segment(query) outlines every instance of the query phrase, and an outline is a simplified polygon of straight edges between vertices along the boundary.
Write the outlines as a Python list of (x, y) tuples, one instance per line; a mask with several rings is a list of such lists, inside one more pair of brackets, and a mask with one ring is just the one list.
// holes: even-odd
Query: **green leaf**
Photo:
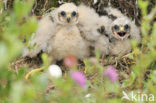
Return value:
[(28, 15), (28, 12), (29, 14), (33, 5), (34, 0), (28, 0), (24, 1), (20, 0), (15, 0), (14, 3), (14, 10), (17, 17), (19, 19), (23, 18), (23, 17)]

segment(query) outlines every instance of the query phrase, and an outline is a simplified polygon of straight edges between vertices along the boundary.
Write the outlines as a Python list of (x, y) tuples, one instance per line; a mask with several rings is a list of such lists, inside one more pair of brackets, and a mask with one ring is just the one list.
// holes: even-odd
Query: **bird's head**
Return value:
[(130, 22), (128, 18), (122, 17), (123, 18), (118, 18), (114, 21), (113, 22), (111, 26), (111, 30), (112, 34), (115, 38), (120, 39), (122, 40), (127, 38), (130, 34), (131, 26), (130, 27)]
[(58, 20), (60, 24), (69, 25), (71, 25), (69, 24), (73, 25), (78, 23), (78, 18), (79, 16), (78, 11), (76, 5), (75, 5), (72, 3), (66, 3), (62, 5), (58, 8), (57, 14), (58, 12), (57, 16), (58, 14)]

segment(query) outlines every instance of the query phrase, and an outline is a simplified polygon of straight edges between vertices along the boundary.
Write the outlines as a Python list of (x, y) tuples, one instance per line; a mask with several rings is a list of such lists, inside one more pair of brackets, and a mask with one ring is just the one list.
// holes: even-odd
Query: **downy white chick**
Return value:
[[(109, 42), (110, 40), (109, 49), (109, 53), (112, 55), (123, 55), (130, 52), (131, 50), (131, 45), (130, 41), (132, 40), (136, 40), (139, 43), (141, 39), (140, 32), (139, 28), (135, 25), (135, 23), (131, 21), (128, 17), (124, 16), (120, 11), (114, 8), (108, 7), (110, 8), (106, 8), (107, 13), (108, 11), (108, 16), (112, 21), (112, 23), (108, 25), (110, 25), (110, 26), (108, 30), (109, 34)], [(113, 20), (112, 18), (113, 16)]]
[[(43, 18), (40, 23), (41, 24), (41, 22), (44, 24), (40, 25), (39, 24), (39, 28), (33, 41), (35, 41), (37, 46), (37, 53), (36, 50), (32, 50), (34, 55), (27, 55), (31, 57), (37, 55), (38, 51), (44, 50), (50, 57), (52, 57), (54, 62), (58, 60), (60, 60), (69, 55), (75, 56), (76, 58), (81, 59), (87, 56), (88, 54), (88, 48), (85, 41), (83, 39), (80, 34), (80, 32), (77, 26), (78, 22), (79, 15), (77, 7), (72, 3), (66, 3), (62, 5), (50, 14), (51, 15), (44, 18)], [(28, 52), (28, 54), (33, 54), (30, 52)]]
[(88, 51), (88, 47), (84, 39), (83, 39), (77, 26), (78, 22), (79, 15), (80, 15), (76, 6), (72, 3), (67, 3), (58, 8), (57, 13), (58, 11), (58, 19), (60, 22), (61, 27), (53, 37), (48, 41), (48, 45), (47, 52), (49, 55), (50, 56), (52, 56), (54, 60), (60, 60), (69, 55), (75, 56), (77, 58), (81, 59), (87, 57), (89, 55)]

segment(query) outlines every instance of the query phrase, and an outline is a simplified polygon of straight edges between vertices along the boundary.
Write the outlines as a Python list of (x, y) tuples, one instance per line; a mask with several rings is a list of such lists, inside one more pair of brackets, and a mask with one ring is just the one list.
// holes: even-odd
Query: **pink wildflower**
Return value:
[(106, 78), (107, 76), (109, 80), (114, 83), (118, 80), (118, 76), (117, 71), (114, 67), (110, 66), (103, 72), (105, 73), (103, 73)]
[(86, 79), (87, 80), (85, 76), (82, 72), (73, 72), (72, 71), (71, 76), (75, 82), (81, 86), (81, 87), (85, 87), (86, 83)]

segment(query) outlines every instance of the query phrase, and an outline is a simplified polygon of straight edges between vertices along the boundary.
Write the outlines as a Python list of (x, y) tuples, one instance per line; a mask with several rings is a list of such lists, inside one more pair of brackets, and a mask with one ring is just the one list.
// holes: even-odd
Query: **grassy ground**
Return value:
[[(47, 75), (47, 69), (42, 70), (42, 72), (38, 72), (32, 75), (29, 79), (25, 80), (25, 76), (30, 70), (41, 67), (46, 68), (49, 64), (48, 59), (46, 55), (42, 55), (42, 60), (39, 55), (38, 57), (32, 59), (28, 58), (20, 58), (20, 54), (22, 50), (22, 45), (23, 34), (31, 34), (34, 32), (35, 28), (34, 24), (36, 23), (32, 15), (39, 17), (53, 9), (55, 7), (60, 6), (56, 0), (36, 0), (34, 4), (31, 9), (32, 2), (28, 1), (23, 3), (17, 0), (13, 8), (13, 0), (8, 0), (8, 9), (3, 14), (0, 18), (0, 31), (3, 33), (0, 36), (0, 57), (3, 57), (0, 60), (0, 95), (1, 97), (0, 102), (5, 103), (35, 103), (33, 102), (42, 103), (107, 103), (136, 103), (139, 101), (131, 101), (121, 100), (122, 96), (123, 96), (122, 92), (124, 91), (128, 92), (133, 91), (139, 94), (140, 92), (143, 93), (152, 94), (156, 96), (155, 88), (156, 82), (156, 69), (155, 71), (156, 63), (156, 54), (155, 50), (156, 44), (155, 39), (156, 41), (155, 32), (156, 34), (155, 11), (151, 12), (155, 6), (156, 2), (155, 0), (148, 0), (149, 3), (139, 0), (139, 6), (137, 5), (136, 0), (110, 0), (111, 5), (119, 9), (125, 14), (136, 21), (136, 24), (141, 26), (142, 36), (142, 41), (139, 47), (133, 43), (133, 47), (134, 54), (124, 58), (120, 57), (106, 57), (108, 58), (99, 57), (98, 52), (95, 59), (89, 61), (89, 59), (82, 61), (77, 64), (78, 68), (76, 69), (79, 71), (83, 71), (87, 79), (87, 89), (83, 89), (76, 85), (72, 81), (70, 75), (71, 70), (76, 70), (71, 68), (66, 68), (61, 62), (57, 63), (62, 67), (64, 75), (62, 79), (56, 80), (53, 78), (49, 78), (49, 75)], [(103, 76), (103, 71), (107, 70), (107, 66), (113, 65), (117, 70), (117, 74), (119, 75), (119, 79), (116, 83), (112, 83), (106, 80)], [(108, 0), (100, 0), (95, 4), (93, 4), (93, 0), (80, 0), (84, 3), (92, 7), (100, 14), (102, 13), (102, 8), (108, 5)], [(67, 0), (70, 2), (75, 2), (76, 4), (80, 4), (79, 0)], [(85, 95), (89, 93), (93, 96), (86, 100)]]
[[(141, 19), (141, 13), (139, 8), (138, 7), (136, 0), (126, 0), (128, 1), (120, 0), (101, 0), (103, 1), (97, 0), (99, 1), (95, 4), (94, 5), (93, 0), (67, 0), (67, 2), (74, 2), (77, 4), (85, 3), (85, 4), (90, 6), (94, 8), (99, 14), (102, 14), (103, 10), (102, 8), (108, 6), (109, 2), (110, 4), (110, 5), (116, 8), (117, 8), (123, 13), (129, 17), (136, 20), (136, 24), (140, 25)], [(100, 63), (104, 66), (112, 65), (117, 69), (119, 70), (120, 79), (121, 83), (124, 79), (128, 78), (131, 71), (131, 65), (133, 65), (135, 64), (135, 60), (134, 59), (117, 57), (109, 57), (112, 59), (107, 58), (103, 58), (101, 57)], [(54, 8), (60, 5), (59, 4), (57, 1), (57, 0), (37, 0), (34, 5), (31, 13), (33, 14), (31, 15), (35, 15), (38, 17), (42, 16), (44, 13), (48, 12)], [(16, 69), (24, 65), (31, 69), (36, 68), (40, 68), (38, 67), (42, 66), (42, 61), (40, 57), (42, 55), (40, 55), (37, 57), (32, 59), (30, 58), (21, 58), (11, 64), (11, 67)], [(148, 6), (148, 12), (152, 10), (150, 9), (155, 6), (156, 2), (151, 0)], [(7, 5), (11, 8), (13, 6), (10, 4)], [(85, 67), (81, 66), (81, 67), (82, 69)], [(65, 67), (61, 64), (64, 69)], [(117, 59), (114, 59), (115, 58)], [(106, 59), (108, 60), (105, 60)]]

